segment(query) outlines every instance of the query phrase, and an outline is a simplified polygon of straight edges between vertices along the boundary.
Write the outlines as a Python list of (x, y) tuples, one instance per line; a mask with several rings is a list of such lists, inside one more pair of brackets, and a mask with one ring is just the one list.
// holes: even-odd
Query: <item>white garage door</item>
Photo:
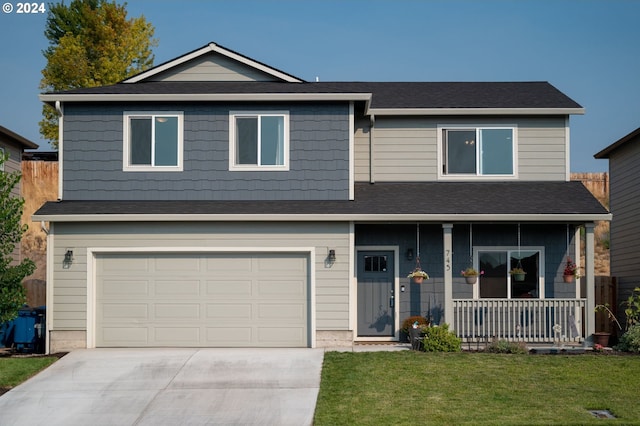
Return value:
[(213, 347), (308, 347), (308, 287), (307, 256), (300, 254), (192, 254), (102, 254), (97, 256), (96, 269), (96, 347), (156, 347), (160, 346)]

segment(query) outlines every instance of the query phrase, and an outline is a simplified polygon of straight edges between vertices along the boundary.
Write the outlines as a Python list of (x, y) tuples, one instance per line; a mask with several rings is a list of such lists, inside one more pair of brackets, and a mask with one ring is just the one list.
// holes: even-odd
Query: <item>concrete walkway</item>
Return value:
[(36, 376), (0, 397), (0, 425), (27, 425), (31, 426), (78, 425), (172, 425), (312, 425), (319, 387), (324, 349), (92, 349), (73, 351)]

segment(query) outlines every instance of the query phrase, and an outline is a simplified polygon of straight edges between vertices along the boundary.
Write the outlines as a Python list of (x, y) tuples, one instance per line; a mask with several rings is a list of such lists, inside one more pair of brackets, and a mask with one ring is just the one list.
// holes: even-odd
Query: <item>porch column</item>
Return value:
[(595, 269), (594, 267), (595, 251), (594, 235), (595, 223), (585, 223), (585, 230), (586, 241), (585, 254), (585, 266), (586, 294), (586, 325), (585, 330), (586, 334), (585, 338), (590, 338), (595, 331), (595, 315), (594, 311), (595, 307)]
[(443, 224), (443, 226), (444, 270), (444, 320), (449, 326), (452, 331), (454, 324), (453, 292), (452, 285), (452, 232), (453, 224)]

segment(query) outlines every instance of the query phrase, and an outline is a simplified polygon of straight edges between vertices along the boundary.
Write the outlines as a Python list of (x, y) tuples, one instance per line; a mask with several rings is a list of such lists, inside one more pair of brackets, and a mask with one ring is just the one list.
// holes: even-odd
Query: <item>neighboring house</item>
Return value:
[[(33, 218), (50, 222), (49, 241), (47, 325), (51, 351), (82, 347), (201, 346), (243, 347), (260, 346), (318, 347), (398, 339), (401, 321), (409, 315), (429, 315), (435, 323), (448, 323), (462, 337), (473, 340), (493, 336), (529, 342), (580, 341), (593, 332), (594, 278), (594, 222), (611, 216), (579, 182), (569, 182), (569, 115), (583, 113), (583, 108), (547, 82), (467, 83), (426, 83), (308, 82), (213, 43), (114, 85), (40, 95), (43, 101), (56, 107), (61, 115), (60, 166), (60, 201), (45, 204)], [(567, 255), (578, 259), (581, 227), (585, 233), (586, 264), (579, 282), (563, 283), (562, 274)], [(485, 271), (478, 284), (468, 286), (459, 271), (470, 265)], [(431, 276), (420, 286), (406, 278), (418, 262)], [(528, 272), (524, 281), (513, 281), (507, 271), (519, 264)]]
[(609, 205), (614, 217), (610, 228), (611, 276), (616, 277), (618, 286), (617, 297), (618, 306), (630, 296), (634, 288), (640, 286), (640, 265), (638, 261), (640, 254), (640, 243), (635, 234), (640, 224), (638, 213), (640, 206), (640, 174), (639, 170), (640, 162), (640, 127), (615, 142), (596, 154), (595, 158), (609, 160), (609, 174), (610, 180)]
[[(21, 159), (25, 149), (37, 149), (38, 145), (18, 134), (0, 125), (0, 155), (8, 154), (9, 157), (6, 163), (0, 165), (0, 172), (5, 172), (10, 173), (17, 172), (21, 172)], [(21, 185), (20, 181), (13, 189), (11, 195), (18, 197), (22, 196)], [(20, 258), (20, 244), (14, 249), (14, 259), (19, 262)]]

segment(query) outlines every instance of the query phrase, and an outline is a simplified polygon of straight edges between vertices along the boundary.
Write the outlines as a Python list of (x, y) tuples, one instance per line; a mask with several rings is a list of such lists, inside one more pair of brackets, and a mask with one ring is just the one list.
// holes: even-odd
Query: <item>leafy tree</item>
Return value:
[[(42, 52), (48, 63), (42, 71), (41, 89), (50, 92), (107, 85), (116, 83), (151, 67), (154, 59), (151, 48), (157, 46), (157, 40), (153, 38), (155, 28), (142, 17), (127, 19), (126, 3), (121, 5), (105, 0), (72, 0), (67, 6), (63, 2), (49, 4), (45, 31), (45, 35), (49, 41), (49, 47)], [(58, 114), (54, 108), (46, 104), (43, 107), (43, 118), (40, 122), (40, 133), (56, 147), (58, 143)]]
[[(20, 241), (23, 234), (27, 229), (27, 225), (22, 225), (21, 221), (24, 199), (12, 195), (12, 191), (21, 179), (21, 174), (17, 172), (8, 173), (0, 171), (0, 285), (0, 323), (16, 318), (19, 308), (26, 302), (26, 293), (21, 281), (26, 277), (34, 272), (35, 266), (34, 262), (29, 259), (24, 259), (19, 264), (14, 261), (13, 254), (16, 246)], [(9, 155), (5, 154), (0, 157), (0, 164), (6, 163)]]

